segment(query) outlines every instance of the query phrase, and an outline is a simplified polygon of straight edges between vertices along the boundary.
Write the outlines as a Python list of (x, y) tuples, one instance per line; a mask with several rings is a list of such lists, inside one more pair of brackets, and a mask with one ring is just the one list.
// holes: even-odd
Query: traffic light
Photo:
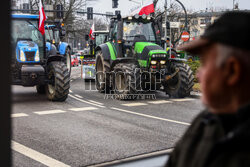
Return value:
[(170, 22), (168, 21), (166, 21), (166, 28), (169, 29), (170, 29)]
[(118, 8), (118, 0), (112, 0), (112, 8)]
[(87, 10), (87, 20), (93, 20), (93, 7), (88, 7)]
[(23, 3), (23, 9), (27, 9), (22, 12), (24, 13), (29, 13), (29, 4), (27, 3)]
[(58, 4), (57, 6), (56, 4), (56, 10), (57, 10), (56, 14), (57, 18), (63, 18), (64, 17), (63, 12), (63, 5), (62, 4)]

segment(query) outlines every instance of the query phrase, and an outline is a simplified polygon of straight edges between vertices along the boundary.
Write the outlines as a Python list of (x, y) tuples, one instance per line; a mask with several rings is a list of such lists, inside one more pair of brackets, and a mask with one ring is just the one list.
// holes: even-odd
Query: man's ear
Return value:
[(231, 56), (231, 58), (230, 56), (225, 64), (225, 73), (227, 84), (230, 86), (232, 86), (236, 84), (240, 81), (241, 69), (242, 71), (240, 63), (235, 57)]

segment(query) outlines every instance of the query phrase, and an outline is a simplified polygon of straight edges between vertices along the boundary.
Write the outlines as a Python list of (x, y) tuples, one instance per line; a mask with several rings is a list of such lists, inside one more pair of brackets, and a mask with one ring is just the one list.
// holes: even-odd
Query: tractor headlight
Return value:
[(165, 60), (161, 60), (160, 63), (161, 65), (162, 63), (162, 65), (166, 63), (166, 61)]
[(35, 60), (36, 62), (40, 61), (39, 52), (40, 51), (37, 51), (35, 56)]
[(146, 14), (143, 14), (142, 17), (144, 19), (148, 18), (147, 17)]
[(21, 50), (20, 53), (20, 60), (23, 62), (27, 61), (26, 60), (24, 52)]
[(156, 65), (157, 63), (158, 62), (154, 60), (152, 61), (151, 62), (152, 65)]

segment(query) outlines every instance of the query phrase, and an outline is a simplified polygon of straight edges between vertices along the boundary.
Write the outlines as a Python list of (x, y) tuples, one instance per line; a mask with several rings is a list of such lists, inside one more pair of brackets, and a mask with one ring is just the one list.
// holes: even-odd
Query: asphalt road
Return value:
[(104, 99), (104, 94), (100, 94), (95, 90), (89, 90), (89, 85), (94, 86), (94, 82), (86, 82), (80, 78), (80, 68), (75, 66), (72, 70), (72, 78), (70, 95), (65, 102), (53, 102), (47, 101), (46, 96), (37, 94), (35, 88), (27, 88), (19, 86), (12, 86), (13, 95), (12, 112), (12, 138), (13, 166), (18, 167), (43, 166), (86, 166), (98, 164), (159, 151), (166, 150), (173, 148), (175, 144), (182, 135), (194, 117), (201, 111), (203, 107), (199, 99), (195, 96), (183, 99), (170, 99), (162, 92), (156, 92), (156, 100), (151, 100), (147, 99), (143, 100), (129, 101), (123, 101), (108, 99)]

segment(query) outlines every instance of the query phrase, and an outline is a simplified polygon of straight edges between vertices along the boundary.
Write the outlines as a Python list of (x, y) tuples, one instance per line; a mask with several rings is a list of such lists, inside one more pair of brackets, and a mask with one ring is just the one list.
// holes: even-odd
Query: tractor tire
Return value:
[(102, 51), (97, 51), (96, 54), (96, 67), (95, 65), (96, 71), (96, 87), (99, 92), (104, 93), (109, 93), (111, 89), (112, 85), (111, 86), (110, 71), (110, 66), (109, 62), (105, 61), (102, 54)]
[(46, 85), (46, 90), (47, 98), (52, 101), (59, 101), (61, 102), (66, 100), (68, 96), (69, 92), (70, 84), (70, 75), (66, 65), (64, 62), (56, 61), (49, 63), (48, 75), (49, 81), (50, 79), (52, 83)]
[(71, 56), (70, 49), (71, 48), (67, 47), (65, 53), (65, 63), (69, 73), (71, 76)]
[(45, 94), (46, 92), (46, 88), (45, 90), (46, 85), (36, 85), (36, 89), (38, 94)]
[(179, 98), (183, 98), (191, 95), (190, 94), (190, 93), (194, 84), (194, 78), (193, 73), (190, 67), (186, 64), (185, 63), (173, 62), (171, 65), (171, 71), (174, 72), (176, 67), (177, 69), (178, 67), (179, 71), (173, 78), (166, 82), (164, 87), (166, 92), (170, 97)]
[(137, 67), (135, 64), (131, 63), (121, 63), (116, 65), (115, 64), (114, 69), (115, 76), (113, 79), (113, 83), (116, 96), (118, 100), (134, 100), (134, 98), (137, 97), (133, 95), (138, 94), (141, 92), (141, 83), (140, 70), (135, 67)]

